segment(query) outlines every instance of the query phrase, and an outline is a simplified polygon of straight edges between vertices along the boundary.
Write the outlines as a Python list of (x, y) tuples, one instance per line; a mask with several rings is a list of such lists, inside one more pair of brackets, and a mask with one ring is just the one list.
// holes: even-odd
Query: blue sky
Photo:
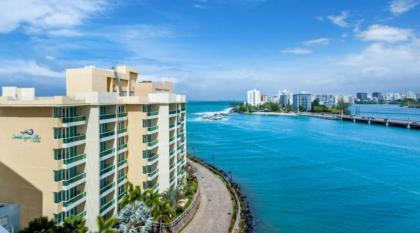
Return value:
[(300, 1), (294, 0), (193, 0), (168, 1), (150, 0), (127, 1), (85, 0), (63, 1), (44, 0), (40, 1), (6, 0), (0, 2), (0, 86), (12, 85), (25, 87), (36, 86), (38, 95), (63, 95), (65, 86), (64, 77), (66, 68), (93, 65), (108, 68), (122, 63), (140, 68), (141, 79), (159, 81), (170, 80), (175, 83), (177, 91), (188, 95), (191, 100), (243, 99), (247, 89), (258, 88), (271, 96), (284, 88), (294, 92), (306, 90), (315, 93), (332, 93), (351, 94), (357, 91), (420, 91), (420, 0), (351, 0)]

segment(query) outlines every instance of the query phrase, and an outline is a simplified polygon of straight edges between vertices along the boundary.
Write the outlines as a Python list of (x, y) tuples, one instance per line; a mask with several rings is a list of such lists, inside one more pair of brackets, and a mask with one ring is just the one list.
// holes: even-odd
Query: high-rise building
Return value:
[(331, 94), (319, 94), (315, 96), (315, 100), (316, 100), (320, 103), (318, 104), (324, 105), (331, 106), (335, 104), (335, 100), (336, 100), (335, 96)]
[(407, 91), (406, 96), (407, 99), (416, 99), (416, 95), (415, 92), (411, 91)]
[(420, 93), (416, 93), (416, 99), (419, 100), (420, 100)]
[(251, 90), (250, 89), (247, 93), (247, 104), (251, 105), (252, 106), (256, 106), (261, 105), (262, 97), (261, 92), (259, 90), (255, 89)]
[(284, 107), (290, 105), (291, 103), (290, 97), (290, 93), (286, 90), (284, 90), (279, 93), (279, 102), (280, 106)]
[(302, 92), (298, 94), (293, 94), (293, 107), (294, 111), (311, 111), (312, 107), (311, 94), (304, 92)]
[(383, 101), (384, 99), (384, 97), (382, 93), (380, 92), (373, 92), (372, 95), (372, 99), (376, 101)]
[(356, 95), (356, 96), (359, 102), (360, 101), (364, 101), (368, 100), (368, 94), (363, 92), (358, 92)]
[(66, 78), (67, 96), (35, 97), (35, 89), (3, 88), (3, 95), (0, 99), (0, 127), (2, 131), (0, 138), (0, 200), (19, 204), (21, 212), (20, 226), (24, 227), (33, 218), (43, 216), (53, 218), (58, 224), (71, 215), (78, 215), (84, 217), (90, 230), (97, 231), (96, 220), (97, 215), (107, 217), (115, 215), (119, 209), (119, 204), (126, 193), (127, 181), (140, 186), (142, 190), (151, 189), (160, 192), (176, 187), (185, 180), (186, 148), (185, 96), (174, 94), (172, 84), (168, 82), (156, 83), (141, 81), (136, 69), (125, 66), (119, 66), (114, 69), (103, 69), (92, 67), (66, 69)]

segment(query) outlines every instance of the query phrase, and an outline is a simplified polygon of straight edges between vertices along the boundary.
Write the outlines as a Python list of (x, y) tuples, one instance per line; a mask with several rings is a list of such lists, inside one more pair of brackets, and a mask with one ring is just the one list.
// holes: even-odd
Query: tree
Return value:
[(55, 233), (57, 228), (55, 222), (52, 220), (50, 220), (46, 217), (40, 217), (34, 219), (29, 222), (28, 226), (20, 231), (22, 233)]
[(176, 214), (174, 209), (173, 209), (168, 201), (161, 201), (154, 206), (151, 213), (154, 219), (161, 225), (159, 227), (161, 232), (161, 227), (162, 223), (169, 224), (170, 224), (173, 219), (175, 218)]
[(145, 233), (149, 232), (151, 228), (153, 223), (153, 219), (151, 215), (150, 210), (143, 202), (137, 200), (131, 205), (126, 206), (119, 212), (118, 217), (118, 223), (119, 221), (118, 229), (118, 233), (125, 233), (138, 232), (139, 228), (141, 233)]
[(350, 112), (349, 107), (351, 106), (342, 99), (341, 98), (338, 102), (337, 107), (340, 111), (340, 113), (348, 115), (350, 114)]
[(117, 219), (112, 217), (107, 219), (102, 218), (104, 217), (98, 216), (97, 219), (98, 232), (96, 233), (116, 233), (116, 231), (114, 228), (118, 221)]
[(133, 204), (135, 201), (140, 200), (141, 200), (141, 190), (139, 186), (135, 186), (135, 188), (132, 183), (128, 183), (127, 190), (127, 194), (126, 194), (121, 202), (120, 207), (121, 208), (125, 207), (128, 204)]
[(88, 228), (85, 226), (85, 222), (84, 219), (78, 216), (70, 216), (65, 219), (63, 224), (60, 226), (58, 228), (57, 232), (64, 233), (84, 233), (88, 232)]
[(160, 202), (160, 196), (156, 191), (155, 193), (152, 189), (148, 189), (143, 193), (142, 198), (144, 203), (150, 208), (154, 207), (154, 206)]

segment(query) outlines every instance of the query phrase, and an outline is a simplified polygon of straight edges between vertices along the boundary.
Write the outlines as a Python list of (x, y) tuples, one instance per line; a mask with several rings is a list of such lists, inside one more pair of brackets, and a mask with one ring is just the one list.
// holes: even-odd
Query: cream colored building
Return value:
[(145, 189), (151, 189), (161, 192), (175, 187), (185, 179), (186, 149), (186, 127), (185, 96), (173, 94), (173, 85), (168, 82), (160, 83), (142, 82), (136, 69), (125, 66), (119, 66), (114, 69), (106, 69), (87, 67), (66, 70), (67, 96), (35, 97), (35, 90), (31, 88), (20, 88), (10, 87), (4, 88), (0, 103), (0, 201), (19, 203), (21, 209), (20, 224), (23, 228), (33, 217), (46, 216), (55, 219), (59, 224), (65, 218), (71, 215), (80, 215), (84, 217), (90, 230), (96, 230), (96, 216), (101, 215), (105, 217), (116, 215), (119, 204), (125, 194), (128, 181)]

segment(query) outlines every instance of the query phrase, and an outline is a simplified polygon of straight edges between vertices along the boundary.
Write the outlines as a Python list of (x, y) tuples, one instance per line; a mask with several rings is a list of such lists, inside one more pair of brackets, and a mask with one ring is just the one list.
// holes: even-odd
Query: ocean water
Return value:
[(405, 107), (403, 108), (398, 105), (380, 104), (355, 104), (350, 107), (351, 112), (355, 115), (357, 109), (360, 115), (374, 117), (405, 120), (416, 121), (420, 121), (420, 109), (413, 108), (409, 108)]
[(249, 200), (256, 223), (256, 232), (261, 233), (271, 232), (294, 233), (302, 232), (321, 233), (355, 232), (360, 233), (390, 232), (413, 233), (420, 232), (420, 131), (380, 126), (294, 116), (256, 116), (233, 114), (220, 121), (211, 121), (201, 120), (200, 116), (209, 112), (222, 111), (228, 107), (227, 102), (190, 102), (187, 107), (188, 115), (187, 120), (188, 148), (190, 152), (226, 171), (231, 172), (234, 180), (239, 184)]

